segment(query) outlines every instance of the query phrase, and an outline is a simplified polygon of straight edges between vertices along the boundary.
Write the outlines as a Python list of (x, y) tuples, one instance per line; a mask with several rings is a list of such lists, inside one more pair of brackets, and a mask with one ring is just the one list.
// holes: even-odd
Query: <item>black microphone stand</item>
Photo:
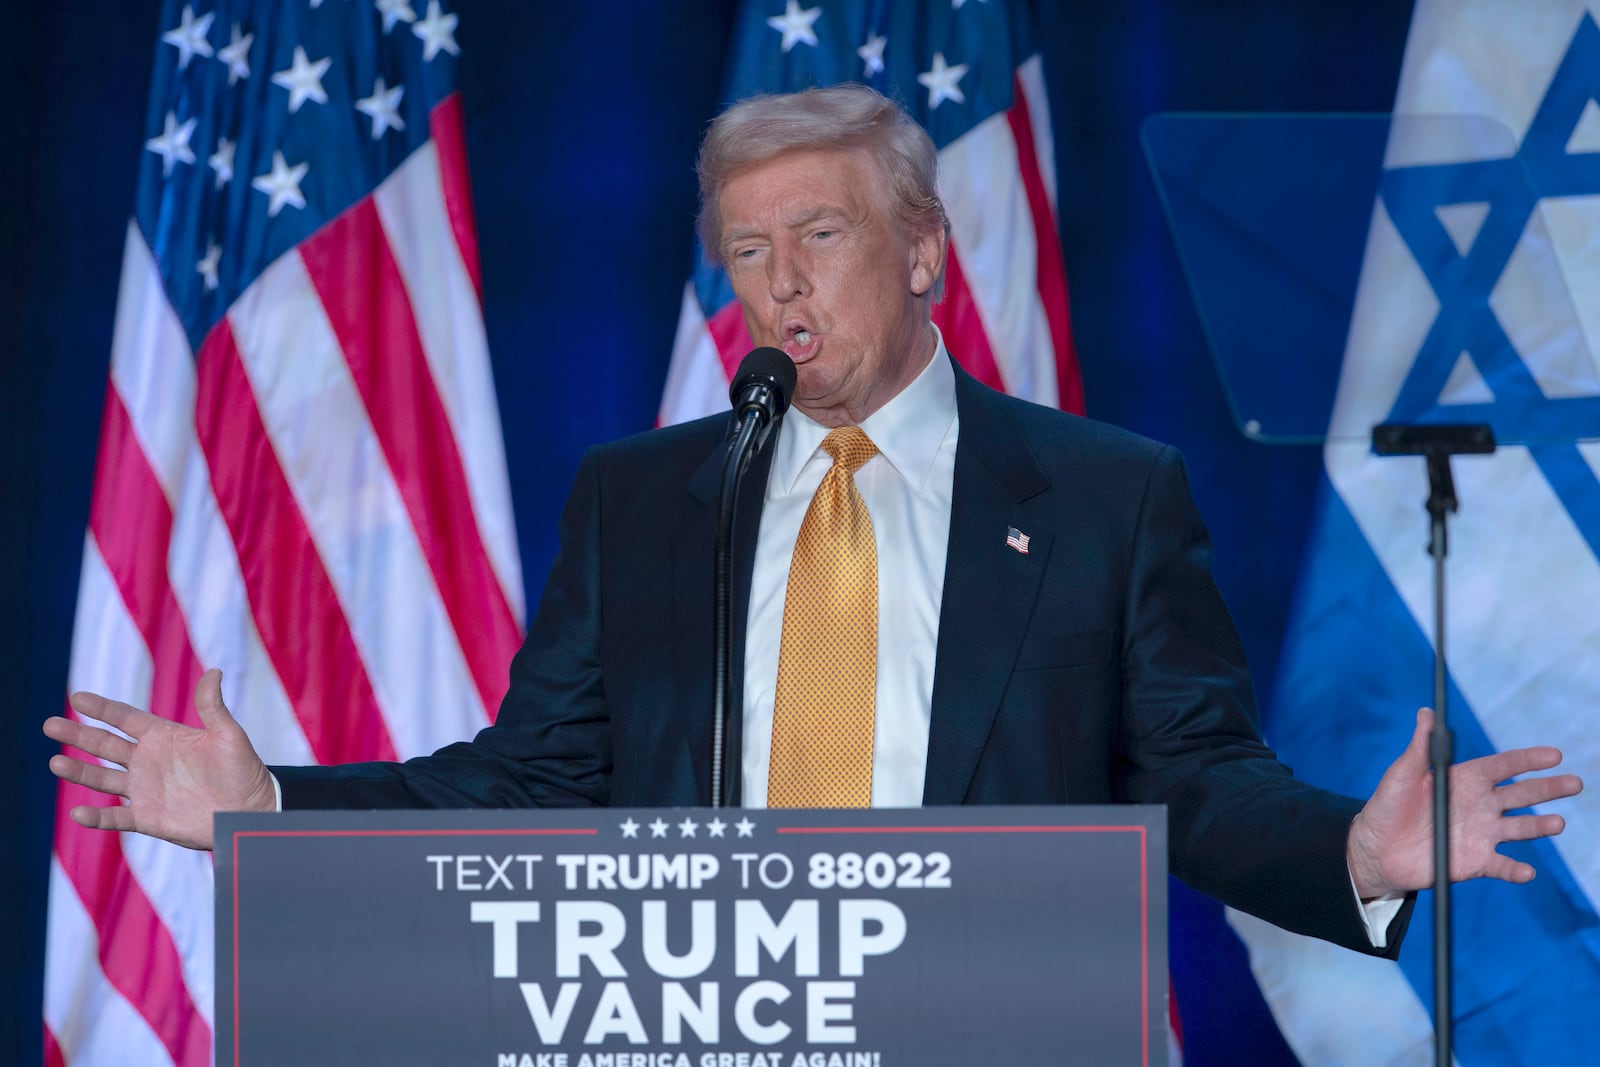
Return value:
[(715, 555), (713, 630), (714, 650), (712, 740), (710, 767), (710, 803), (713, 808), (728, 807), (732, 799), (723, 774), (728, 754), (728, 700), (732, 687), (730, 639), (734, 528), (740, 483), (748, 466), (786, 410), (798, 376), (791, 359), (779, 349), (765, 347), (753, 349), (740, 364), (729, 391), (734, 409), (719, 493)]
[(1454, 739), (1447, 720), (1447, 673), (1445, 639), (1445, 598), (1448, 514), (1459, 509), (1450, 463), (1451, 455), (1492, 453), (1496, 446), (1491, 426), (1484, 424), (1404, 425), (1385, 423), (1372, 430), (1373, 449), (1379, 456), (1420, 455), (1426, 458), (1430, 490), (1425, 506), (1430, 518), (1429, 553), (1434, 563), (1434, 723), (1428, 743), (1433, 779), (1435, 1041), (1437, 1067), (1452, 1067), (1452, 1002), (1451, 883), (1449, 875), (1449, 769), (1453, 762)]
[(728, 695), (732, 688), (730, 643), (733, 548), (733, 527), (742, 475), (753, 453), (752, 445), (765, 420), (759, 410), (748, 406), (741, 414), (726, 457), (719, 494), (715, 559), (714, 626), (714, 689), (711, 762), (711, 807), (718, 808), (729, 806), (724, 771), (727, 743)]

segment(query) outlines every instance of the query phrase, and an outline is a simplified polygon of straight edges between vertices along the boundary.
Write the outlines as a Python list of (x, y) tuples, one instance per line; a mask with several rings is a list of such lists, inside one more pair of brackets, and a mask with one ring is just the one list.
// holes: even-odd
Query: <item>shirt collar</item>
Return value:
[[(916, 491), (924, 488), (941, 445), (950, 432), (957, 415), (954, 374), (942, 336), (935, 325), (936, 348), (932, 359), (913, 381), (860, 425), (885, 459)], [(806, 464), (816, 455), (828, 430), (792, 406), (785, 416), (768, 484), (769, 498), (791, 494)]]

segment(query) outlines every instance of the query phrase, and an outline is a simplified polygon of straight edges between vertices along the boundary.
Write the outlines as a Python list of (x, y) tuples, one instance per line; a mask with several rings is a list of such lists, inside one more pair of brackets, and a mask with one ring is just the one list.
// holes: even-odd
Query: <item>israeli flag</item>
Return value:
[[(1432, 700), (1432, 562), (1426, 553), (1426, 478), (1422, 459), (1374, 457), (1366, 444), (1373, 424), (1386, 421), (1490, 422), (1503, 445), (1495, 455), (1453, 462), (1461, 509), (1451, 522), (1447, 616), (1450, 712), (1460, 760), (1520, 746), (1551, 743), (1564, 750), (1564, 768), (1590, 778), (1589, 791), (1558, 806), (1569, 826), (1560, 838), (1506, 848), (1540, 872), (1526, 887), (1479, 881), (1455, 889), (1455, 1051), (1462, 1065), (1600, 1064), (1600, 776), (1600, 383), (1595, 370), (1600, 328), (1600, 5), (1570, 0), (1419, 0), (1415, 10), (1325, 457), (1325, 479), (1275, 693), (1266, 708), (1268, 738), (1303, 778), (1364, 797), (1409, 739), (1417, 706)], [(1432, 1064), (1432, 899), (1423, 893), (1399, 963), (1363, 958), (1230, 914), (1285, 1037), (1306, 1065)]]

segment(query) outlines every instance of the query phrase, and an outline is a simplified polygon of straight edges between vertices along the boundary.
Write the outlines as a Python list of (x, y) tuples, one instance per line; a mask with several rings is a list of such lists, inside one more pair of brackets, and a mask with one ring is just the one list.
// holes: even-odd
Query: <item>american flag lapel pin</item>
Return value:
[(1014, 527), (1008, 527), (1005, 544), (1024, 556), (1029, 553), (1029, 547), (1030, 537)]

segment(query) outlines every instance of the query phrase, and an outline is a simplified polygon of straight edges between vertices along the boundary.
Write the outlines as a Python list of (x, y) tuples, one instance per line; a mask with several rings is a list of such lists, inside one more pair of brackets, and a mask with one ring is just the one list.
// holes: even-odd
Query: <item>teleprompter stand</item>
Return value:
[(1428, 551), (1434, 566), (1434, 722), (1428, 745), (1433, 769), (1434, 901), (1435, 1046), (1437, 1067), (1449, 1067), (1452, 1062), (1452, 994), (1451, 893), (1449, 854), (1449, 768), (1453, 763), (1454, 738), (1447, 719), (1446, 605), (1446, 559), (1448, 552), (1447, 516), (1459, 508), (1450, 462), (1453, 455), (1492, 453), (1497, 445), (1491, 427), (1486, 424), (1409, 425), (1386, 423), (1373, 427), (1373, 450), (1381, 456), (1418, 455), (1425, 457), (1430, 490), (1425, 505), (1430, 525)]

